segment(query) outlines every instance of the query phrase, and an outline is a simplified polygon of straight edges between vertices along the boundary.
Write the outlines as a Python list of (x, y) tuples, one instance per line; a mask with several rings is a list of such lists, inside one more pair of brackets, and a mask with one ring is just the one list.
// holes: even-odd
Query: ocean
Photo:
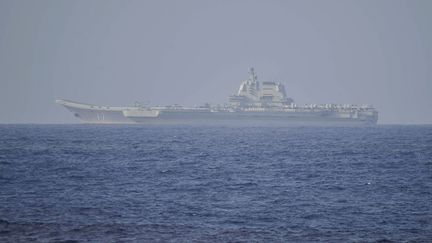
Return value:
[(80, 125), (0, 125), (0, 242), (271, 242), (432, 242), (432, 126), (381, 125), (369, 127), (340, 127), (202, 126)]

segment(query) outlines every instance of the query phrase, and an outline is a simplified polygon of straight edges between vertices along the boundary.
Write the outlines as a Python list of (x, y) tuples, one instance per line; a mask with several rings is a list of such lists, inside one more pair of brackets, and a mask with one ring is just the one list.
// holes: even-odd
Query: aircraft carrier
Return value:
[(237, 93), (229, 96), (227, 104), (219, 105), (211, 105), (207, 104), (197, 107), (186, 107), (178, 105), (162, 106), (143, 106), (137, 103), (133, 106), (118, 107), (94, 105), (60, 99), (55, 101), (71, 111), (75, 117), (86, 123), (107, 124), (186, 124), (194, 123), (205, 124), (259, 124), (264, 123), (268, 124), (305, 125), (373, 125), (377, 123), (378, 117), (378, 111), (371, 106), (367, 105), (335, 104), (317, 104), (297, 105), (292, 98), (287, 97), (284, 85), (278, 82), (259, 82), (253, 68), (251, 68), (249, 78), (242, 82)]

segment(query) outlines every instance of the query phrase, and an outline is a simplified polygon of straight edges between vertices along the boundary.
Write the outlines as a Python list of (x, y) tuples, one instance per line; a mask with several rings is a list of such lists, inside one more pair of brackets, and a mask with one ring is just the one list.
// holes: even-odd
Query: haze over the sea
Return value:
[(0, 123), (64, 123), (79, 122), (69, 112), (53, 102), (58, 98), (105, 105), (133, 105), (136, 100), (150, 105), (167, 104), (199, 105), (208, 102), (215, 104), (226, 102), (228, 95), (236, 92), (241, 81), (247, 78), (249, 66), (255, 67), (260, 81), (278, 81), (284, 83), (288, 94), (299, 104), (312, 103), (371, 104), (379, 110), (379, 123), (415, 124), (432, 123), (432, 1), (369, 0), (365, 1), (179, 1), (110, 1), (101, 0), (85, 1), (26, 1), (0, 0)]

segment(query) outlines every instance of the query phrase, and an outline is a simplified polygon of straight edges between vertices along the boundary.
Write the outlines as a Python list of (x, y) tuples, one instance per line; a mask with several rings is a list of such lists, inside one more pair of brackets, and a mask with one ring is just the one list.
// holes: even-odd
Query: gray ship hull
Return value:
[(71, 101), (61, 100), (56, 101), (72, 112), (74, 116), (85, 123), (98, 124), (169, 124), (173, 125), (182, 124), (223, 125), (290, 125), (332, 125), (345, 126), (372, 125), (377, 123), (376, 116), (345, 115), (339, 112), (283, 111), (214, 111), (207, 109), (170, 109), (162, 108), (151, 110), (146, 110), (136, 107), (115, 107), (91, 105)]
[(216, 124), (266, 124), (289, 125), (369, 125), (376, 124), (378, 119), (378, 112), (373, 108), (367, 105), (333, 104), (313, 104), (298, 106), (293, 99), (287, 96), (284, 85), (278, 82), (259, 82), (253, 68), (251, 68), (249, 79), (242, 82), (237, 94), (229, 96), (229, 104), (212, 106), (208, 104), (201, 107), (190, 108), (177, 105), (158, 107), (119, 107), (99, 106), (64, 100), (56, 100), (57, 103), (64, 106), (78, 118), (87, 123), (107, 124), (105, 123), (135, 124)]
[(87, 123), (100, 124), (132, 124), (136, 122), (124, 116), (123, 113), (124, 107), (113, 107), (99, 106), (80, 103), (71, 101), (63, 100), (57, 100), (56, 103), (60, 104), (73, 113), (74, 116), (83, 122)]
[(342, 118), (333, 116), (324, 116), (317, 114), (307, 114), (303, 113), (291, 114), (272, 112), (213, 112), (196, 114), (177, 112), (161, 112), (159, 116), (150, 118), (146, 117), (130, 117), (130, 119), (139, 124), (186, 124), (219, 125), (290, 125), (288, 126), (295, 125), (330, 125), (345, 126), (372, 125), (376, 124), (376, 121), (365, 119)]

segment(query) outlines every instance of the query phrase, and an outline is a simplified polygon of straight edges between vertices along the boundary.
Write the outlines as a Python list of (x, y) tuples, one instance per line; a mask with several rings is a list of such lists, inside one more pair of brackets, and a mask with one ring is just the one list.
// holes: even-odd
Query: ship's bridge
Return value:
[(239, 89), (237, 95), (230, 95), (229, 100), (231, 106), (236, 107), (268, 107), (290, 105), (294, 101), (286, 96), (285, 88), (283, 84), (276, 82), (262, 82), (262, 86), (261, 89), (253, 68), (250, 68), (250, 74), (249, 79), (242, 82)]

